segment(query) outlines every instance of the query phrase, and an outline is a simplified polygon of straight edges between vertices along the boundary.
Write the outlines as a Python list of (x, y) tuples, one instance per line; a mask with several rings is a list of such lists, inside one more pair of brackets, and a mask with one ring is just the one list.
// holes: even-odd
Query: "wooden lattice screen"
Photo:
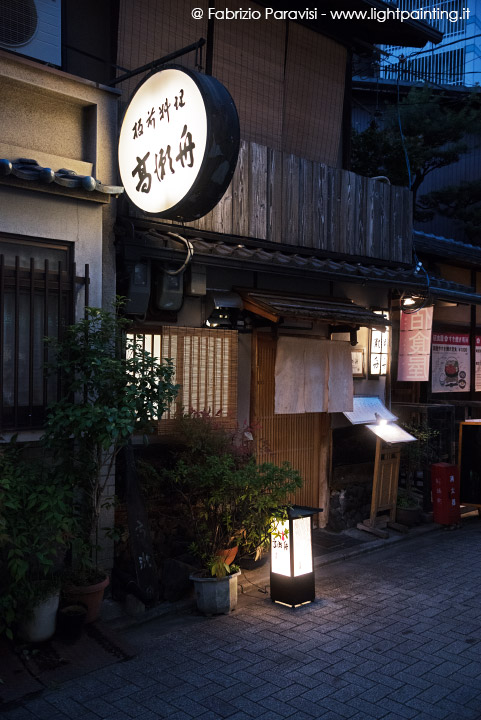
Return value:
[(162, 327), (160, 333), (136, 333), (137, 339), (142, 341), (144, 349), (155, 357), (164, 359), (171, 358), (175, 368), (175, 381), (180, 387), (176, 400), (164, 414), (159, 424), (159, 433), (164, 434), (171, 432), (176, 414), (192, 410), (208, 413), (226, 425), (235, 425), (237, 416), (237, 384), (238, 344), (236, 331), (179, 327)]

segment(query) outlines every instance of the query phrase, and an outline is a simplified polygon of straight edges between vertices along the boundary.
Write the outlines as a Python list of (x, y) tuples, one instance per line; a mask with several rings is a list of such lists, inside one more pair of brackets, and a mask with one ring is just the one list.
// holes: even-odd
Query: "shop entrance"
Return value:
[(328, 519), (328, 472), (330, 421), (327, 413), (311, 413), (278, 415), (274, 413), (276, 338), (267, 332), (255, 332), (253, 339), (253, 367), (251, 407), (251, 420), (260, 427), (256, 432), (256, 453), (258, 462), (271, 462), (278, 465), (287, 460), (303, 477), (303, 486), (291, 500), (295, 504), (324, 508), (324, 512), (318, 515), (320, 526), (325, 526)]

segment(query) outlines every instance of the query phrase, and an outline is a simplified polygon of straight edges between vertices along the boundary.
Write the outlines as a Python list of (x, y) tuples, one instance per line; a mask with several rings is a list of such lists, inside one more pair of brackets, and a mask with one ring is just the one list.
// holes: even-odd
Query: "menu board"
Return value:
[(361, 424), (374, 423), (381, 419), (391, 422), (397, 419), (385, 406), (379, 397), (375, 396), (354, 396), (353, 401), (353, 411), (343, 413), (348, 420), (353, 424)]

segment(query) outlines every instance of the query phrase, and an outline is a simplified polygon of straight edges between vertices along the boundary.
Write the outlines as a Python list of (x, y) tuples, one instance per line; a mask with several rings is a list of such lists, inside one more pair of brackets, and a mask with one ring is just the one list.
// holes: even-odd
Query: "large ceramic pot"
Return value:
[(20, 633), (23, 639), (31, 643), (43, 642), (51, 638), (55, 634), (57, 613), (59, 603), (60, 589), (50, 596), (43, 600), (34, 608), (32, 617), (21, 626)]
[(200, 573), (194, 573), (189, 577), (194, 583), (195, 594), (198, 608), (201, 613), (208, 616), (220, 614), (227, 614), (235, 609), (237, 605), (237, 578), (241, 573), (239, 571), (221, 578), (211, 577), (205, 577)]
[(59, 609), (58, 614), (58, 618), (57, 631), (59, 636), (67, 643), (73, 643), (80, 638), (87, 615), (87, 608), (85, 604), (81, 603), (68, 605)]
[(422, 511), (420, 507), (416, 507), (406, 508), (396, 507), (396, 522), (409, 527), (412, 527), (421, 523), (422, 519)]
[(105, 589), (109, 583), (109, 579), (107, 576), (104, 580), (94, 585), (82, 586), (77, 586), (71, 585), (65, 588), (63, 593), (68, 604), (84, 604), (87, 608), (87, 614), (85, 620), (86, 624), (93, 622), (99, 617)]

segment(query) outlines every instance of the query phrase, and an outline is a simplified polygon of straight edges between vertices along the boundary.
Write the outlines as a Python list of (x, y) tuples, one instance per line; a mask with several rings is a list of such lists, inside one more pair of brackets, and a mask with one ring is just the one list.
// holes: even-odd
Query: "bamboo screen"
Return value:
[[(214, 39), (213, 74), (226, 86), (233, 98), (238, 111), (242, 138), (277, 149), (282, 149), (282, 114), (284, 102), (284, 67), (286, 24), (281, 21), (268, 21), (236, 20), (215, 22)], [(216, 9), (223, 10), (230, 4), (224, 0), (215, 3)], [(261, 7), (251, 2), (250, 8), (263, 12)]]
[(340, 147), (347, 52), (345, 48), (330, 39), (323, 37), (304, 27), (291, 23), (289, 27), (289, 39), (287, 49), (285, 89), (286, 98), (283, 123), (284, 150), (298, 156), (337, 167)]
[[(191, 15), (193, 7), (207, 8), (204, 1), (194, 3), (189, 0), (127, 0), (121, 0), (119, 14), (118, 49), (118, 65), (128, 70), (132, 70), (145, 64), (189, 45), (207, 36), (207, 12), (202, 20), (194, 20)], [(128, 99), (143, 76), (139, 75), (119, 85), (123, 92), (123, 99)], [(176, 58), (175, 64), (195, 69), (195, 52)], [(203, 53), (205, 67), (205, 47)], [(117, 73), (122, 75), (122, 69)]]
[[(270, 19), (256, 20), (215, 21), (214, 41), (213, 74), (229, 89), (238, 109), (242, 138), (278, 150), (336, 167), (338, 163), (341, 135), (347, 50), (334, 41), (296, 23)], [(230, 3), (220, 0), (215, 9), (223, 10)], [(263, 8), (251, 2), (249, 7), (264, 14)]]
[(180, 387), (177, 397), (159, 423), (159, 431), (163, 434), (171, 431), (176, 414), (189, 411), (206, 412), (228, 426), (235, 425), (237, 417), (237, 378), (238, 348), (237, 331), (175, 327), (162, 327), (161, 333), (149, 334), (135, 334), (136, 338), (142, 342), (142, 348), (157, 358), (171, 358), (175, 368), (174, 382), (178, 383)]
[[(238, 109), (242, 139), (336, 167), (338, 164), (347, 50), (330, 38), (293, 22), (264, 18), (264, 7), (250, 2), (249, 9), (262, 15), (260, 20), (230, 20), (214, 19), (211, 27), (213, 40), (212, 73), (230, 92)], [(202, 20), (194, 20), (191, 15), (194, 4), (189, 0), (121, 0), (119, 14), (118, 65), (130, 70), (207, 37), (207, 6), (212, 4), (202, 0), (195, 4), (204, 11)], [(143, 76), (138, 76), (120, 85), (125, 103)], [(176, 59), (174, 63), (191, 68), (195, 68), (195, 52)], [(220, 13), (232, 5), (228, 0), (217, 0), (214, 8)], [(206, 47), (201, 53), (204, 71), (206, 64)]]

